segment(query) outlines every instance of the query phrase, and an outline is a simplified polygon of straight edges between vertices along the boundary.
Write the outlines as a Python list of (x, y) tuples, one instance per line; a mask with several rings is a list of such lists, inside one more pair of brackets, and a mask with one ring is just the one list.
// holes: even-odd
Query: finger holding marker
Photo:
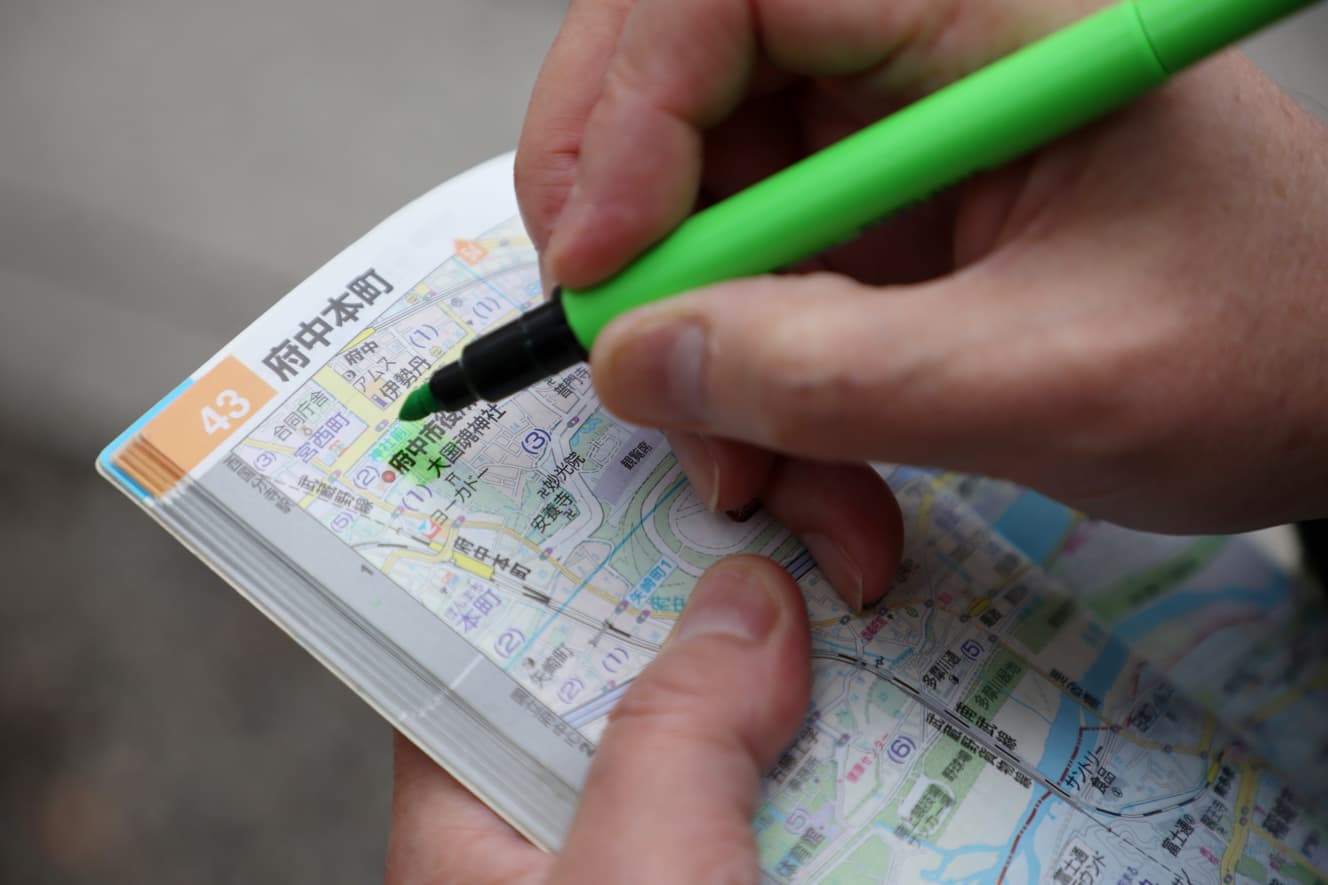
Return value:
[[(1322, 129), (1229, 53), (1181, 74), (1163, 88), (1000, 171), (957, 187), (951, 243), (958, 272), (927, 283), (868, 289), (846, 278), (746, 281), (715, 286), (624, 315), (599, 338), (592, 363), (605, 404), (634, 420), (831, 461), (875, 457), (1009, 476), (1100, 515), (1153, 529), (1218, 530), (1312, 515), (1325, 478), (1311, 454), (1325, 442), (1324, 409), (1302, 366), (1315, 364), (1316, 323), (1286, 323), (1287, 316), (1317, 316), (1323, 268)], [(546, 250), (547, 265), (568, 289), (586, 345), (615, 308), (579, 296), (690, 212), (703, 176), (703, 131), (734, 111), (756, 67), (753, 33), (771, 62), (819, 79), (847, 75), (850, 102), (856, 85), (912, 98), (1084, 11), (1073, 2), (1042, 11), (992, 4), (896, 4), (871, 14), (851, 2), (817, 5), (813, 20), (788, 29), (794, 4), (642, 0), (628, 13), (601, 93), (587, 116), (571, 194)], [(1118, 5), (836, 152), (865, 164), (867, 146), (889, 142), (906, 125), (1018, 82), (1052, 86), (1009, 91), (1032, 103), (1009, 108), (1011, 141), (992, 139), (987, 164), (997, 164), (1159, 82), (1163, 75), (1303, 2), (1214, 2), (1200, 20), (1176, 18), (1166, 0)], [(723, 277), (715, 265), (677, 272), (720, 223), (736, 224), (754, 207), (773, 219), (775, 194), (796, 195), (830, 167), (822, 160), (688, 226), (619, 279), (623, 300), (651, 295), (648, 279), (671, 276), (679, 289)], [(733, 275), (779, 266), (836, 241), (867, 219), (868, 204), (834, 215), (827, 201), (816, 205), (818, 226), (772, 225), (772, 255), (749, 244)], [(912, 176), (916, 191), (896, 191), (895, 207), (983, 167), (978, 155), (931, 178)], [(1039, 74), (1073, 57), (1096, 84)], [(1013, 124), (1056, 107), (1045, 129)], [(1269, 412), (1270, 377), (1284, 407)], [(629, 393), (643, 378), (652, 383), (634, 403)], [(1222, 470), (1235, 450), (1243, 470)], [(624, 141), (617, 133), (641, 131), (649, 138)], [(618, 359), (639, 338), (636, 358)]]
[[(778, 70), (811, 78), (844, 77), (841, 99), (864, 109), (912, 100), (1069, 21), (1090, 7), (1091, 3), (963, 3), (959, 0), (878, 4), (838, 0), (810, 4), (795, 0), (638, 0), (623, 22), (619, 40), (582, 132), (573, 188), (549, 243), (546, 265), (561, 285), (578, 289), (601, 281), (646, 247), (672, 230), (692, 209), (703, 174), (703, 133), (734, 112), (748, 92), (762, 57)], [(536, 154), (554, 141), (537, 129), (523, 139), (523, 147)], [(581, 101), (576, 91), (562, 101)]]
[[(730, 437), (809, 458), (923, 463), (1015, 479), (1101, 517), (1138, 527), (1172, 531), (1227, 531), (1319, 515), (1328, 490), (1328, 425), (1321, 371), (1328, 247), (1328, 134), (1247, 63), (1229, 56), (1190, 72), (1121, 115), (1040, 153), (1014, 197), (968, 201), (971, 265), (946, 277), (914, 286), (869, 287), (839, 275), (763, 277), (720, 284), (626, 313), (601, 332), (591, 358), (596, 385), (606, 406), (631, 421)], [(1209, 235), (1177, 238), (1176, 232), (1196, 228)]]
[[(514, 169), (516, 195), (524, 224), (538, 250), (543, 253), (574, 184), (586, 119), (600, 94), (605, 74), (631, 4), (629, 0), (574, 0), (536, 79), (519, 142)], [(552, 285), (546, 273), (546, 284)]]

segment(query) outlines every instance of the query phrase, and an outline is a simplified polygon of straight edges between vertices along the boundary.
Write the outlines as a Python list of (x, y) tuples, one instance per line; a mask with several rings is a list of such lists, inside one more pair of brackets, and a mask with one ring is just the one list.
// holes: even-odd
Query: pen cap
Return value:
[(1251, 34), (1266, 25), (1300, 8), (1311, 5), (1312, 0), (1134, 0), (1140, 20), (1160, 63), (1169, 73), (1173, 73)]

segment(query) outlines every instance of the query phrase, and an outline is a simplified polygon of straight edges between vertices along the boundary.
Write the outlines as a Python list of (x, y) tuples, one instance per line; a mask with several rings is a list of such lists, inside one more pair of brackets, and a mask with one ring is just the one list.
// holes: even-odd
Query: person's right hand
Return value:
[[(1165, 531), (1232, 529), (1328, 512), (1328, 144), (1324, 128), (1233, 53), (1202, 65), (1129, 108), (1006, 169), (979, 177), (891, 220), (817, 262), (828, 273), (766, 277), (714, 286), (631, 312), (604, 330), (591, 354), (595, 384), (606, 406), (629, 421), (663, 427), (682, 443), (684, 464), (720, 507), (733, 506), (767, 486), (771, 464), (859, 463), (868, 459), (935, 465), (1015, 479), (1098, 516)], [(526, 222), (542, 251), (546, 278), (577, 288), (605, 279), (703, 202), (721, 198), (1088, 11), (1086, 4), (1046, 0), (575, 0), (535, 90), (517, 158), (518, 194)], [(851, 481), (807, 499), (828, 513)]]

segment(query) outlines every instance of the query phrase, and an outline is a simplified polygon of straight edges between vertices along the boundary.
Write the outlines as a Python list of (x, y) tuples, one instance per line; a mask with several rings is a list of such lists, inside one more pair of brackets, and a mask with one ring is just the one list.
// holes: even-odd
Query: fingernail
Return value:
[(771, 633), (779, 619), (778, 587), (757, 574), (738, 568), (732, 568), (722, 578), (715, 576), (701, 581), (686, 605), (672, 637), (679, 641), (705, 635), (720, 635), (756, 642), (762, 641)]
[(558, 260), (567, 249), (569, 244), (577, 241), (581, 234), (581, 230), (587, 213), (578, 197), (579, 185), (574, 185), (556, 221), (544, 251), (545, 258), (551, 267), (558, 266)]
[(725, 511), (725, 515), (731, 520), (738, 523), (744, 523), (753, 517), (761, 509), (761, 501), (757, 498), (753, 498), (745, 504), (740, 507)]
[(670, 437), (672, 449), (698, 497), (705, 502), (707, 509), (714, 513), (717, 509), (720, 487), (720, 471), (718, 459), (714, 457), (708, 443), (701, 437), (690, 434), (675, 434)]
[(808, 533), (800, 538), (850, 610), (856, 612), (862, 609), (864, 594), (864, 584), (862, 570), (841, 544), (828, 535), (816, 533)]
[(653, 422), (660, 424), (696, 424), (703, 412), (701, 397), (701, 373), (707, 345), (705, 329), (696, 321), (671, 319), (647, 320), (636, 322), (611, 338), (617, 346), (610, 360), (610, 373), (616, 377), (615, 387), (620, 383), (646, 401), (646, 409)]

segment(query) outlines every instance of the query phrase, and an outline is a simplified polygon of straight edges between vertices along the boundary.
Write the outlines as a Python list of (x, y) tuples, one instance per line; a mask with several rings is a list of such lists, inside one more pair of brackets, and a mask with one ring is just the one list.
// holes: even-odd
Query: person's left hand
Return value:
[(789, 574), (768, 560), (745, 555), (721, 561), (703, 575), (662, 653), (637, 679), (614, 710), (597, 748), (562, 855), (547, 855), (531, 845), (403, 737), (396, 737), (394, 794), (386, 880), (389, 885), (598, 882), (756, 883), (759, 873), (752, 821), (761, 779), (804, 720), (810, 692), (809, 633), (805, 604)]

